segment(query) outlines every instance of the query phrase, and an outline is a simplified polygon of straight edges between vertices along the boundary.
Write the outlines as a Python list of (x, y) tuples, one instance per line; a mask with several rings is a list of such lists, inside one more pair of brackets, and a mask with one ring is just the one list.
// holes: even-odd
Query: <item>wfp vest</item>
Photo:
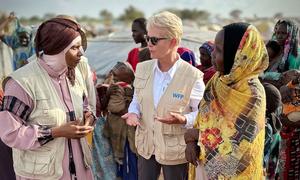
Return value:
[[(66, 112), (65, 112), (63, 103), (54, 87), (48, 74), (40, 65), (37, 61), (33, 61), (14, 72), (10, 75), (26, 92), (32, 99), (34, 104), (33, 109), (27, 121), (29, 125), (33, 124), (42, 125), (49, 127), (54, 127), (59, 126), (67, 122)], [(57, 138), (38, 148), (33, 150), (22, 150), (13, 148), (13, 157), (15, 173), (20, 176), (33, 179), (58, 179), (63, 175), (62, 165), (65, 149), (65, 144), (66, 138), (60, 137), (62, 138)], [(86, 93), (85, 90), (82, 77), (79, 70), (76, 68), (75, 73), (76, 77), (74, 86), (70, 85), (68, 80), (70, 94), (76, 117), (76, 118), (83, 119), (83, 93)], [(81, 138), (80, 141), (83, 153), (84, 161), (86, 167), (91, 166), (91, 154), (90, 149), (86, 141), (86, 138)]]
[(148, 159), (154, 154), (156, 159), (160, 164), (169, 165), (173, 165), (185, 163), (187, 162), (185, 158), (185, 149), (186, 145), (184, 139), (184, 134), (186, 130), (182, 124), (175, 124), (171, 125), (159, 122), (154, 120), (154, 117), (164, 117), (168, 116), (170, 112), (175, 112), (183, 114), (191, 112), (189, 105), (191, 92), (194, 86), (196, 81), (202, 77), (202, 73), (199, 70), (182, 60), (179, 60), (176, 71), (173, 78), (161, 98), (156, 108), (154, 107), (153, 96), (153, 85), (155, 60), (151, 60), (149, 61), (142, 62), (137, 65), (134, 84), (135, 91), (140, 107), (141, 116), (140, 121), (141, 125), (137, 127), (135, 137), (135, 142), (138, 154), (147, 159)]

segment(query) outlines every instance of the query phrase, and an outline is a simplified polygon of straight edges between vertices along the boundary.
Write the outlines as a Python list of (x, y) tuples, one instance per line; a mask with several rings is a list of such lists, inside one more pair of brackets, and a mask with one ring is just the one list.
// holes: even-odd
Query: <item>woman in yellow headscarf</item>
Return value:
[(212, 55), (213, 64), (218, 72), (213, 77), (208, 83), (202, 100), (199, 107), (199, 112), (193, 129), (188, 130), (185, 135), (185, 139), (187, 144), (186, 153), (186, 157), (188, 161), (197, 166), (191, 166), (189, 174), (189, 179), (250, 179), (259, 180), (263, 178), (263, 161), (264, 139), (265, 133), (264, 128), (265, 122), (266, 100), (264, 89), (257, 76), (266, 69), (268, 65), (268, 58), (266, 49), (263, 41), (258, 31), (254, 26), (244, 23), (234, 23), (223, 27), (216, 36), (215, 41), (215, 49)]

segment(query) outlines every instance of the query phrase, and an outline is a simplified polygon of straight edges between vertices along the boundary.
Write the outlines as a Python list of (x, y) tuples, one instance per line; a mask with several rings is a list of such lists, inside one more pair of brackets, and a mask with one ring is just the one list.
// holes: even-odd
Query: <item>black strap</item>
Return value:
[[(72, 179), (72, 175), (74, 175), (74, 180), (77, 180), (76, 171), (76, 169), (74, 161), (72, 147), (71, 143), (71, 139), (68, 139), (69, 156), (69, 170), (71, 175), (71, 179)], [(68, 110), (69, 116), (66, 117), (70, 117), (70, 121), (75, 121), (76, 119), (75, 113), (74, 111), (70, 111), (70, 109), (69, 109), (67, 104), (64, 98), (65, 97), (63, 93), (63, 90), (62, 92), (61, 90), (62, 94), (63, 101), (65, 105)], [(59, 83), (60, 89), (62, 89), (60, 80)]]
[(69, 168), (70, 174), (74, 175), (75, 177), (76, 180), (76, 170), (74, 161), (72, 148), (71, 144), (71, 140), (69, 138), (68, 140), (69, 154)]

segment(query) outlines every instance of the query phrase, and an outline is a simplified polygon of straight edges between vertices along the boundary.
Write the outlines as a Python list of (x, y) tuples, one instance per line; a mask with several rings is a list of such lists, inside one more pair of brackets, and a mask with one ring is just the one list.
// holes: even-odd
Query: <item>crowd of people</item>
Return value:
[[(73, 17), (66, 15), (60, 15), (41, 23), (35, 33), (20, 24), (12, 12), (0, 25), (0, 39), (11, 48), (14, 54), (12, 59), (14, 71), (3, 79), (0, 91), (0, 159), (0, 177), (5, 180), (22, 179), (88, 179), (157, 180), (161, 176), (166, 180), (247, 179), (252, 180), (271, 179), (300, 180), (300, 58), (298, 46), (299, 31), (297, 26), (293, 21), (286, 19), (279, 20), (274, 27), (274, 33), (269, 41), (265, 42), (256, 27), (248, 23), (238, 22), (225, 25), (216, 35), (214, 40), (209, 39), (199, 46), (200, 64), (196, 62), (195, 53), (186, 47), (181, 47), (181, 39), (184, 33), (181, 19), (171, 12), (165, 11), (156, 14), (147, 19), (139, 17), (132, 22), (132, 37), (135, 43), (141, 45), (129, 52), (126, 61), (117, 63), (109, 72), (102, 84), (96, 84), (87, 59), (83, 54), (88, 47), (84, 31)], [(4, 28), (15, 19), (17, 27), (11, 36), (1, 32)]]

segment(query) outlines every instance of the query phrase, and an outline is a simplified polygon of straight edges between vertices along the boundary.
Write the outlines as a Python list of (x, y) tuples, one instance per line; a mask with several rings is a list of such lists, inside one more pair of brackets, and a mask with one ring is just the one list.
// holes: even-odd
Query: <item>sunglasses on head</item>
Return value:
[(151, 44), (155, 46), (156, 44), (157, 46), (157, 44), (160, 40), (164, 40), (169, 38), (163, 38), (153, 37), (155, 36), (151, 37), (147, 35), (145, 35), (145, 38), (148, 43), (151, 42)]

